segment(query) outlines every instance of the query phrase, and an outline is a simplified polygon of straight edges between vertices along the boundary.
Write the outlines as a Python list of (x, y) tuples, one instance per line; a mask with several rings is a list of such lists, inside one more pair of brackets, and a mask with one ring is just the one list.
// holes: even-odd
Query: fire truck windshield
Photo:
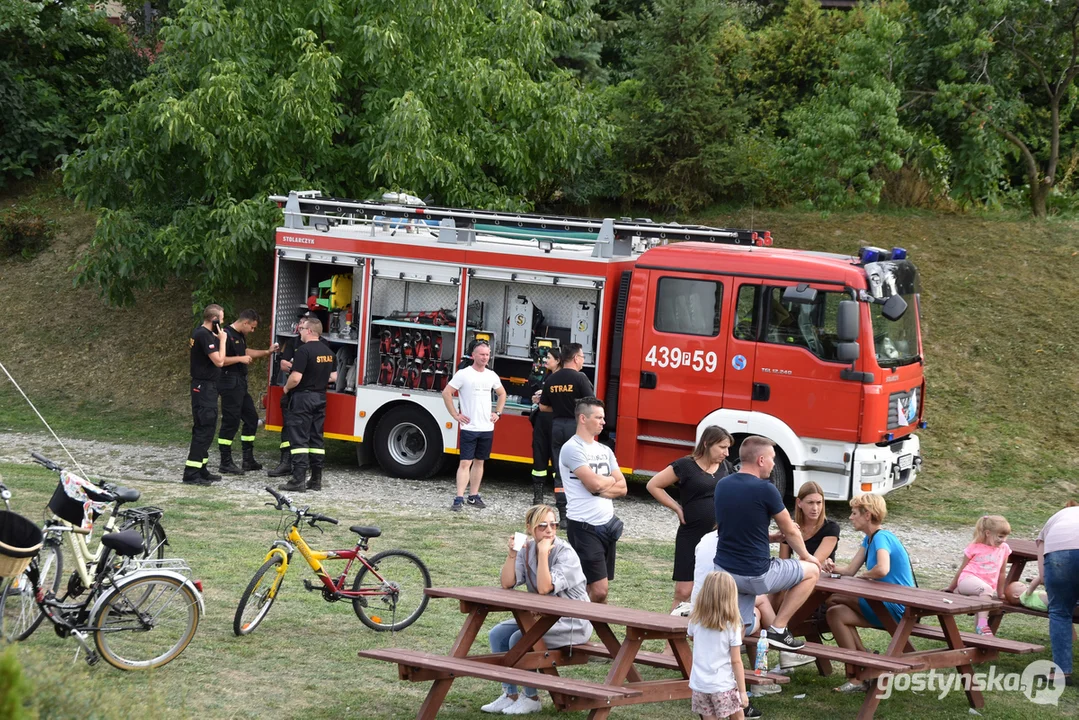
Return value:
[(907, 304), (907, 311), (896, 321), (889, 320), (883, 316), (883, 304), (870, 304), (873, 328), (876, 359), (880, 367), (893, 367), (911, 364), (919, 360), (921, 351), (918, 333), (918, 298), (920, 290), (917, 270), (909, 260), (870, 263), (865, 266), (871, 296), (880, 299), (900, 295)]
[(895, 321), (888, 320), (882, 315), (883, 306), (875, 304), (870, 306), (873, 327), (876, 358), (880, 367), (893, 367), (911, 364), (919, 359), (920, 353), (917, 318), (918, 314), (917, 295), (912, 293), (901, 296), (907, 303), (908, 308), (902, 317)]

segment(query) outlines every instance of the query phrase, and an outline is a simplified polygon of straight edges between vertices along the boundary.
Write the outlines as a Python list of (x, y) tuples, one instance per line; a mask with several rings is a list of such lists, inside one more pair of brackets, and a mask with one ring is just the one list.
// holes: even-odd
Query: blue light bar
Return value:
[(893, 260), (903, 260), (907, 258), (907, 251), (903, 248), (897, 247), (893, 247), (891, 254)]
[(859, 259), (862, 264), (867, 264), (877, 262), (881, 259), (883, 252), (880, 248), (870, 247), (865, 246), (859, 249)]
[(919, 428), (922, 429), (927, 429), (928, 425), (927, 421), (921, 421), (919, 424)]
[(893, 440), (894, 438), (894, 433), (887, 433), (884, 439), (889, 442)]

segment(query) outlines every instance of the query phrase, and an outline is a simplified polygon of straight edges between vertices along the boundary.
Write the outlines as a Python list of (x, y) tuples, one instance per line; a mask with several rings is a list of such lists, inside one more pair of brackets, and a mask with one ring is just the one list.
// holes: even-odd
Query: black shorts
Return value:
[[(613, 580), (615, 576), (616, 547), (618, 538), (621, 534), (621, 521), (615, 518), (605, 526), (594, 526), (568, 518), (567, 539), (569, 543), (578, 554), (587, 583), (591, 584), (604, 579)], [(612, 529), (614, 525), (618, 525), (616, 532)]]
[(493, 431), (474, 431), (460, 430), (460, 460), (484, 460), (489, 459), (493, 442)]
[(680, 524), (676, 533), (674, 559), (673, 582), (690, 582), (694, 581), (695, 557), (695, 550), (697, 545), (704, 536), (715, 528), (715, 522), (712, 518), (707, 520), (684, 525)]

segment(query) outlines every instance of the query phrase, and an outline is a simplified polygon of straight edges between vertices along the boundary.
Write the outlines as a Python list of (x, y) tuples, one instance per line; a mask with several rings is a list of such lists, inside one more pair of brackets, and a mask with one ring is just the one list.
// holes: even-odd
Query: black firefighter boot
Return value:
[(232, 475), (242, 475), (244, 470), (235, 465), (232, 456), (230, 445), (219, 444), (220, 457), (219, 470), (220, 473)]
[(533, 475), (532, 483), (533, 491), (532, 505), (539, 505), (544, 503), (544, 481), (546, 477), (545, 475), (541, 476)]
[(266, 472), (269, 477), (284, 477), (292, 474), (292, 464), (290, 448), (284, 446), (281, 450), (281, 457), (278, 466)]
[(306, 488), (305, 480), (307, 468), (306, 464), (302, 465), (294, 462), (292, 465), (291, 479), (286, 483), (279, 486), (279, 490), (290, 492), (305, 492)]
[(249, 441), (242, 441), (242, 469), (245, 471), (257, 471), (263, 469), (263, 465), (255, 460), (253, 452), (253, 442)]
[(321, 491), (322, 487), (322, 475), (323, 467), (316, 467), (312, 466), (310, 478), (307, 480), (306, 489), (312, 491)]

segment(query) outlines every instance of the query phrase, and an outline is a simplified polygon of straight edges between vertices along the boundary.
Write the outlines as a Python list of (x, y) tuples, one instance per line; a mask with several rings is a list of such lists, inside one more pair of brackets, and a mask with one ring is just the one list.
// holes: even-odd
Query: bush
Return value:
[(18, 207), (0, 214), (0, 257), (13, 257), (18, 256), (24, 259), (31, 259), (49, 245), (55, 233), (55, 222), (48, 219), (40, 212), (26, 207)]
[(0, 655), (0, 717), (15, 720), (19, 720), (30, 717), (25, 709), (25, 698), (30, 686), (25, 676), (21, 665), (16, 655), (14, 646), (8, 646)]

